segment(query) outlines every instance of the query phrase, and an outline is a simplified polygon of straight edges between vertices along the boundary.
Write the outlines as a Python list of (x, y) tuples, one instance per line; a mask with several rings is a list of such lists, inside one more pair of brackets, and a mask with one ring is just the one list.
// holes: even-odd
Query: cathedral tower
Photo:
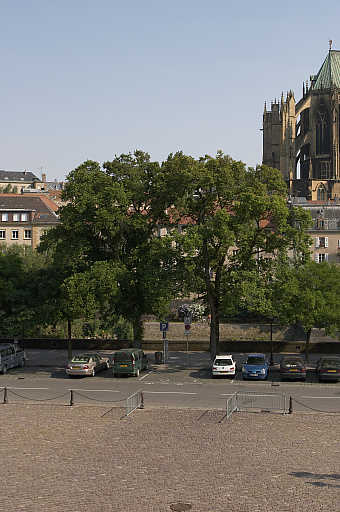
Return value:
[(263, 117), (263, 164), (276, 168), (281, 171), (289, 187), (290, 194), (294, 196), (303, 196), (309, 199), (332, 199), (340, 196), (340, 158), (339, 154), (340, 138), (340, 117), (339, 113), (340, 91), (340, 52), (330, 49), (317, 75), (312, 75), (309, 83), (303, 84), (303, 97), (296, 103), (293, 92), (289, 92), (285, 99), (282, 93), (280, 102), (272, 103), (270, 112), (265, 105)]

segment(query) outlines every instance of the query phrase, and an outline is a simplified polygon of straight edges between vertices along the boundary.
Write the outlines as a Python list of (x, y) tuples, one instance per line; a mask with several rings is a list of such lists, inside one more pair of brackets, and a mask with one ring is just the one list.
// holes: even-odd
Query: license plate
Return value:
[(127, 365), (120, 365), (120, 367), (127, 367)]
[(80, 367), (78, 366), (73, 366), (72, 369), (80, 369)]
[(251, 373), (252, 376), (256, 376), (258, 374), (256, 373)]
[(293, 372), (297, 372), (299, 370), (295, 369), (290, 369), (289, 371)]
[(336, 370), (328, 370), (328, 372), (336, 372)]

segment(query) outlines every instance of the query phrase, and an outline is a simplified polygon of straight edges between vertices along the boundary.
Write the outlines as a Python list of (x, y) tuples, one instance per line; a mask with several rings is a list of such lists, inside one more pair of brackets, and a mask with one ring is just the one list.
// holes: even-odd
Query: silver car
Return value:
[(103, 357), (97, 353), (84, 353), (73, 357), (71, 361), (67, 364), (66, 368), (66, 372), (70, 377), (75, 376), (86, 376), (88, 375), (93, 377), (98, 371), (109, 368), (109, 358)]
[(21, 366), (21, 367), (25, 366), (26, 360), (26, 356), (24, 351), (18, 344), (12, 343), (8, 344), (0, 345), (0, 372), (6, 375), (7, 370), (17, 366)]

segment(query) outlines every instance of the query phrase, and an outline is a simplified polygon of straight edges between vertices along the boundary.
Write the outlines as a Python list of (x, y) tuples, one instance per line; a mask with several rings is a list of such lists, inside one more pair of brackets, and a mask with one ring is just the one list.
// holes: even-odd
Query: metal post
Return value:
[(71, 390), (70, 405), (71, 406), (75, 405), (74, 404), (74, 392), (75, 391)]
[(188, 341), (189, 337), (187, 334), (186, 339), (187, 337), (186, 350), (186, 364), (188, 364)]
[(273, 317), (271, 314), (270, 319), (270, 324), (271, 328), (270, 332), (271, 350), (270, 360), (269, 364), (270, 366), (274, 366), (273, 353), (273, 332), (272, 327), (273, 321)]
[(292, 398), (293, 397), (290, 397), (289, 410), (289, 414), (292, 414), (293, 413)]
[(141, 400), (140, 409), (144, 409), (145, 408), (144, 403), (144, 394), (141, 390)]
[(3, 403), (6, 404), (8, 403), (7, 391), (7, 387), (5, 387), (4, 390), (4, 398)]

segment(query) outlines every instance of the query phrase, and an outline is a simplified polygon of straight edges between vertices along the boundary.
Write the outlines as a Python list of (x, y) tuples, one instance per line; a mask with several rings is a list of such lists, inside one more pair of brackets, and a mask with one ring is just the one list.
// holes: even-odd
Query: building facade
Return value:
[(17, 244), (30, 246), (34, 249), (39, 244), (41, 236), (45, 231), (61, 223), (56, 213), (57, 207), (51, 200), (44, 196), (34, 195), (35, 196), (12, 194), (0, 194), (0, 242), (9, 245)]
[(331, 47), (318, 73), (310, 76), (310, 82), (303, 83), (303, 96), (297, 103), (291, 90), (284, 99), (283, 92), (280, 102), (271, 103), (271, 110), (267, 110), (265, 103), (263, 117), (263, 164), (276, 168), (283, 174), (289, 188), (290, 195), (296, 197), (305, 197), (309, 200), (326, 200), (340, 197), (340, 115), (339, 111), (340, 97), (340, 51), (332, 50)]

